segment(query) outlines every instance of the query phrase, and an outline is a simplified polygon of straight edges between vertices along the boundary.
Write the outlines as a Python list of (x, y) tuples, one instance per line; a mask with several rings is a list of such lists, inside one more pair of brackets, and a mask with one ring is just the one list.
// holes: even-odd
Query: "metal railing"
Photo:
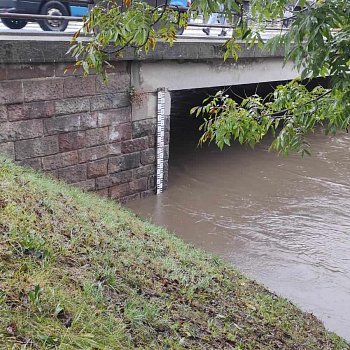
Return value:
[[(51, 20), (58, 21), (60, 20), (72, 22), (82, 22), (84, 17), (72, 16), (60, 16), (48, 15), (28, 14), (16, 13), (0, 12), (0, 19), (2, 18), (22, 20), (27, 20), (31, 22), (35, 22), (43, 20)], [(200, 28), (227, 29), (231, 29), (235, 26), (231, 24), (206, 24), (203, 19), (203, 23), (194, 23), (190, 21), (188, 22), (186, 27)], [(278, 27), (268, 26), (267, 25), (265, 29), (269, 31), (278, 31), (283, 30), (282, 25), (282, 20), (280, 21), (281, 25)], [(62, 32), (54, 32), (47, 31), (46, 34), (52, 33), (59, 34), (69, 34)], [(182, 10), (186, 9), (178, 6), (173, 7), (173, 9)], [(13, 29), (10, 33), (16, 33), (17, 29)], [(35, 32), (31, 31), (30, 33), (34, 34), (38, 33), (37, 31)], [(19, 34), (25, 33), (22, 30)], [(26, 33), (29, 33), (27, 30)]]

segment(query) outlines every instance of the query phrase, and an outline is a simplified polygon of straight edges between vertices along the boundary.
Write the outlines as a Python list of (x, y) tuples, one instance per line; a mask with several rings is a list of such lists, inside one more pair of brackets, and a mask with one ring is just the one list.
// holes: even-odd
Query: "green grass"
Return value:
[(327, 332), (323, 326), (313, 315), (302, 312), (288, 301), (269, 292), (261, 286), (243, 276), (218, 258), (198, 250), (165, 231), (139, 219), (113, 202), (81, 191), (0, 159), (0, 349), (237, 349), (316, 349), (350, 349), (349, 345), (334, 334)]

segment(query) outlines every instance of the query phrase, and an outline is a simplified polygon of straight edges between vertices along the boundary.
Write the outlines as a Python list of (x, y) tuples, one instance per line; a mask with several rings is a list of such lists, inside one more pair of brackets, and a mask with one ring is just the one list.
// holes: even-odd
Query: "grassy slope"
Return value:
[(193, 248), (164, 230), (141, 221), (114, 203), (82, 192), (0, 160), (0, 349), (17, 349), (24, 348), (47, 349), (292, 349), (350, 349), (343, 341), (333, 334), (327, 333), (321, 323), (312, 315), (303, 313), (289, 302), (270, 293), (259, 285), (245, 278), (219, 259)]

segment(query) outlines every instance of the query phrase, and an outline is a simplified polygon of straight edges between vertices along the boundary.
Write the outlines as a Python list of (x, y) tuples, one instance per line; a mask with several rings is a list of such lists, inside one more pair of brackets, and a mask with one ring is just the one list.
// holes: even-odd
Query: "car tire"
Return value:
[(184, 32), (185, 28), (183, 27), (178, 27), (176, 31), (177, 36), (178, 35), (182, 35)]
[(22, 19), (4, 18), (2, 18), (1, 21), (4, 25), (10, 29), (20, 29), (24, 28), (27, 24), (28, 23), (26, 20)]
[[(40, 12), (41, 15), (64, 16), (69, 16), (69, 12), (66, 6), (59, 1), (55, 0), (52, 0), (45, 3), (44, 4), (41, 9)], [(41, 28), (45, 31), (63, 31), (67, 28), (69, 21), (67, 20), (52, 20), (47, 19), (43, 20), (39, 20), (38, 22)]]
[[(177, 26), (176, 33), (176, 34), (180, 36), (181, 35), (184, 33), (185, 27), (181, 26)], [(185, 13), (186, 12), (179, 11), (179, 14)]]

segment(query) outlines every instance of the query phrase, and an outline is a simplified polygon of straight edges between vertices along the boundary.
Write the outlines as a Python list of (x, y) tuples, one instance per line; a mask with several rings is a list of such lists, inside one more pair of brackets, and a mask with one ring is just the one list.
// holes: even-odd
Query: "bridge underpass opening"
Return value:
[(171, 96), (170, 134), (169, 155), (169, 178), (171, 178), (171, 169), (172, 163), (181, 163), (181, 158), (185, 156), (191, 150), (197, 148), (200, 153), (201, 148), (216, 147), (216, 145), (205, 144), (201, 146), (197, 144), (202, 133), (199, 128), (203, 121), (201, 117), (197, 118), (189, 112), (192, 107), (202, 105), (204, 99), (210, 96), (214, 96), (217, 91), (223, 91), (238, 102), (242, 99), (240, 97), (250, 96), (254, 94), (265, 96), (272, 91), (277, 85), (287, 83), (287, 81), (274, 82), (255, 84), (250, 84), (231, 86), (223, 86), (208, 88), (172, 91)]
[[(172, 162), (181, 162), (181, 158), (191, 149), (197, 148), (200, 153), (200, 148), (211, 147), (216, 147), (216, 145), (205, 144), (201, 146), (197, 144), (202, 133), (199, 128), (203, 121), (201, 117), (197, 118), (189, 112), (192, 107), (202, 105), (204, 99), (210, 96), (214, 96), (216, 92), (223, 91), (237, 102), (239, 102), (245, 97), (255, 94), (264, 97), (273, 91), (275, 87), (281, 84), (286, 84), (290, 80), (284, 80), (280, 81), (276, 81), (263, 83), (213, 87), (209, 88), (171, 91), (170, 135), (169, 154), (169, 164), (170, 170)], [(329, 79), (319, 78), (304, 83), (310, 90), (318, 85), (329, 86)], [(237, 145), (237, 147), (242, 147), (249, 148), (249, 146), (241, 146)], [(168, 176), (171, 177), (171, 169)]]

